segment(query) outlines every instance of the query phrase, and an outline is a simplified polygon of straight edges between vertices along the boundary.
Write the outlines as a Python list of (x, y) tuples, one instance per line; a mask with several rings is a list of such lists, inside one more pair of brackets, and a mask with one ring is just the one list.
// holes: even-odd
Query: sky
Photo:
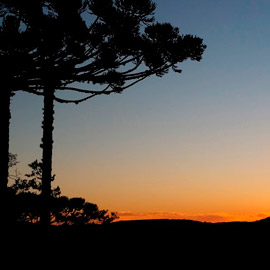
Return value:
[[(157, 0), (156, 20), (160, 22), (168, 22), (180, 28), (181, 34), (192, 34), (202, 38), (207, 47), (201, 62), (187, 61), (179, 66), (184, 71), (180, 74), (172, 72), (161, 78), (151, 77), (127, 90), (123, 93), (96, 98), (78, 105), (56, 104), (54, 138), (53, 171), (56, 175), (54, 186), (59, 185), (63, 195), (74, 197), (82, 197), (104, 209), (118, 212), (120, 219), (179, 218), (213, 222), (242, 220), (251, 221), (270, 216), (270, 93), (269, 89), (270, 59), (270, 15), (270, 0)], [(12, 117), (10, 133), (10, 151), (16, 153), (20, 162), (17, 167), (22, 175), (27, 172), (27, 164), (36, 159), (41, 159), (40, 141), (41, 143), (42, 98), (19, 92), (12, 100)]]

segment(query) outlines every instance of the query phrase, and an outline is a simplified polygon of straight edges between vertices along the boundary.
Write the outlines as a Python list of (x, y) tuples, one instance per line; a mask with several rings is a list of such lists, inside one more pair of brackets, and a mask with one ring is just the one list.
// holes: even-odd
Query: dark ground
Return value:
[[(5, 234), (7, 242), (5, 245), (12, 254), (16, 254), (20, 257), (32, 260), (40, 257), (41, 262), (44, 254), (56, 263), (71, 265), (75, 263), (76, 265), (85, 264), (90, 265), (98, 263), (99, 267), (89, 267), (103, 269), (107, 268), (134, 269), (154, 269), (160, 264), (168, 267), (159, 267), (159, 269), (173, 269), (167, 265), (179, 265), (178, 269), (195, 269), (203, 267), (203, 269), (243, 269), (247, 266), (251, 269), (269, 269), (268, 264), (270, 256), (270, 217), (261, 221), (253, 222), (207, 223), (185, 220), (156, 220), (134, 221), (121, 221), (106, 225), (101, 225), (78, 227), (52, 227), (46, 233), (37, 226), (24, 226), (9, 228)], [(149, 267), (141, 267), (147, 263), (153, 266)], [(192, 265), (192, 267), (183, 267), (183, 265)], [(77, 270), (83, 267), (76, 267)]]

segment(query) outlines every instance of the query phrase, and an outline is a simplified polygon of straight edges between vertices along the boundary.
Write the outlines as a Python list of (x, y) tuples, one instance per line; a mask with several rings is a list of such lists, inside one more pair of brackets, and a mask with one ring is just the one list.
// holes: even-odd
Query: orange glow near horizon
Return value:
[[(117, 161), (111, 160), (105, 163), (103, 159), (102, 166), (96, 163), (92, 168), (88, 164), (88, 170), (92, 173), (87, 176), (83, 175), (84, 169), (78, 178), (78, 172), (61, 177), (67, 182), (63, 182), (63, 194), (70, 196), (83, 196), (87, 201), (96, 203), (102, 209), (117, 212), (121, 220), (164, 219), (185, 219), (210, 222), (253, 221), (259, 220), (270, 216), (270, 175), (268, 171), (267, 158), (259, 163), (254, 159), (244, 166), (240, 163), (234, 164), (234, 160), (226, 163), (218, 162), (214, 163), (214, 158), (208, 161), (202, 160), (201, 166), (198, 161), (189, 168), (185, 162), (183, 166), (172, 163), (166, 163), (164, 158), (159, 161), (152, 158), (152, 162), (133, 158), (132, 166), (127, 163), (128, 160), (121, 160), (122, 171)], [(71, 181), (76, 178), (85, 180), (83, 182)]]
[[(96, 203), (102, 209), (117, 212), (121, 220), (164, 219), (186, 219), (204, 222), (256, 221), (270, 216), (270, 198), (269, 194), (270, 188), (270, 175), (267, 170), (267, 160), (247, 165), (245, 171), (239, 163), (237, 168), (227, 163), (226, 171), (217, 162), (213, 168), (213, 162), (208, 164), (204, 161), (204, 167), (194, 163), (194, 168), (182, 167), (175, 164), (165, 164), (164, 160), (154, 162), (144, 162), (138, 159), (130, 162), (133, 166), (128, 165), (124, 159), (121, 160), (122, 170), (117, 163), (112, 160), (107, 163), (103, 162), (102, 167), (95, 163), (92, 167), (85, 165), (91, 173), (87, 176), (83, 175), (85, 170), (82, 170), (82, 175), (78, 177), (78, 172), (60, 177), (64, 179), (62, 193), (68, 196), (80, 196), (91, 202)], [(77, 178), (81, 181), (71, 181)]]
[(231, 215), (223, 213), (211, 214), (206, 214), (190, 215), (181, 213), (173, 212), (164, 212), (134, 213), (127, 211), (118, 212), (119, 219), (115, 221), (121, 221), (144, 220), (166, 219), (173, 220), (191, 220), (195, 221), (215, 223), (222, 222), (235, 222), (240, 221), (247, 222), (251, 222), (263, 219), (269, 217), (270, 213), (265, 213), (249, 215)]

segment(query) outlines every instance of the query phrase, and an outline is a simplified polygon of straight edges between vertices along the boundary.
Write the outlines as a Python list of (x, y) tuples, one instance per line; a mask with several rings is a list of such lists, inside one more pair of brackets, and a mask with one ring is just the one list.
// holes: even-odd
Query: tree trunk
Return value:
[(8, 178), (9, 162), (9, 131), (11, 115), (10, 108), (11, 98), (13, 95), (11, 91), (8, 91), (4, 89), (2, 92), (0, 100), (1, 104), (0, 103), (1, 111), (2, 124), (1, 131), (1, 149), (0, 153), (1, 157), (0, 158), (1, 162), (0, 171), (0, 197), (4, 199), (7, 193)]
[(0, 158), (1, 162), (0, 169), (0, 209), (1, 213), (0, 222), (2, 224), (8, 224), (10, 215), (9, 210), (10, 212), (10, 203), (8, 200), (8, 187), (9, 165), (9, 132), (11, 115), (10, 108), (11, 98), (14, 94), (9, 90), (4, 89), (1, 94), (0, 103), (2, 123), (1, 130), (1, 143)]
[(53, 142), (53, 138), (54, 106), (54, 92), (55, 92), (53, 87), (46, 87), (44, 90), (44, 97), (43, 120), (42, 124), (43, 131), (43, 135), (41, 147), (43, 151), (42, 152), (42, 181), (41, 204), (41, 223), (43, 227), (48, 228), (50, 224), (50, 202), (51, 192), (52, 170), (52, 160)]

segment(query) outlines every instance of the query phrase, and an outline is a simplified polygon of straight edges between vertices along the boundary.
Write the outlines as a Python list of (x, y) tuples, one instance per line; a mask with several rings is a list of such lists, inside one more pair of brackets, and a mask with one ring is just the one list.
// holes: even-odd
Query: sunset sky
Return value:
[[(184, 218), (206, 221), (258, 220), (270, 215), (270, 15), (270, 0), (157, 0), (156, 19), (160, 22), (168, 22), (179, 27), (182, 34), (192, 34), (203, 38), (207, 48), (200, 63), (188, 61), (181, 65), (182, 74), (171, 72), (162, 78), (152, 77), (119, 94), (95, 98), (79, 105), (56, 105), (54, 141), (53, 171), (56, 175), (54, 186), (59, 185), (63, 195), (80, 197), (97, 204), (100, 208), (118, 212), (120, 219), (170, 218)], [(27, 172), (27, 164), (41, 157), (40, 145), (42, 133), (41, 127), (42, 115), (42, 98), (19, 92), (13, 99), (10, 138), (10, 151), (18, 155), (18, 169), (22, 175)]]

